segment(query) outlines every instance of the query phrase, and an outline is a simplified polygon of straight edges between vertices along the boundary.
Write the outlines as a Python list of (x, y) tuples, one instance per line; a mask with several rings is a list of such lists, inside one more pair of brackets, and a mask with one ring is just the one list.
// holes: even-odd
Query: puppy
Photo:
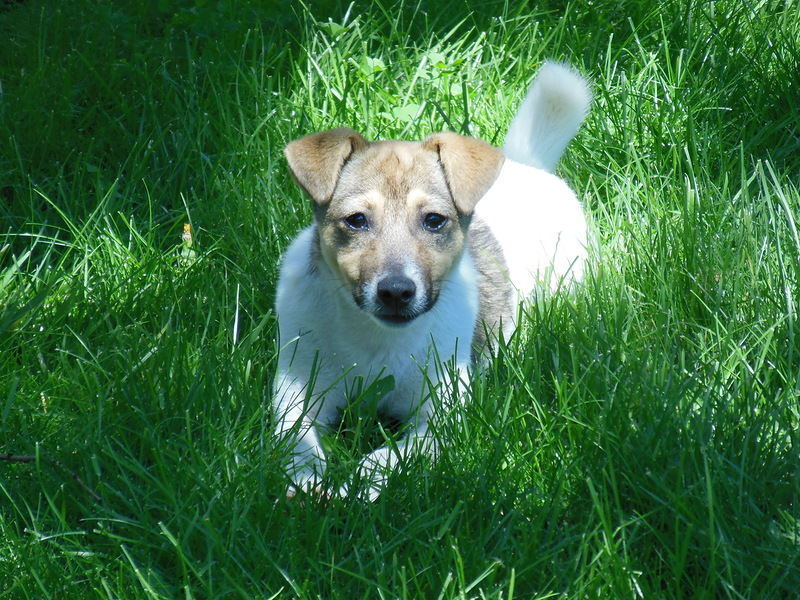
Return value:
[[(553, 288), (582, 276), (586, 254), (586, 222), (579, 202), (565, 183), (550, 172), (585, 118), (591, 98), (587, 82), (565, 66), (549, 63), (542, 67), (507, 134), (503, 152), (482, 141), (452, 133), (437, 133), (418, 143), (399, 141), (368, 142), (356, 132), (345, 128), (310, 135), (289, 143), (284, 152), (294, 179), (314, 204), (315, 222), (298, 235), (284, 255), (277, 291), (280, 349), (274, 399), (278, 435), (291, 448), (289, 497), (301, 490), (331, 493), (322, 486), (326, 458), (317, 432), (337, 423), (356, 390), (384, 378), (390, 391), (378, 400), (378, 413), (409, 423), (399, 443), (381, 448), (362, 458), (359, 467), (360, 494), (376, 499), (389, 474), (409, 451), (437, 451), (428, 428), (438, 402), (446, 409), (466, 400), (464, 392), (472, 365), (499, 334), (512, 334), (519, 301), (541, 286)], [(348, 485), (337, 491), (347, 495)]]

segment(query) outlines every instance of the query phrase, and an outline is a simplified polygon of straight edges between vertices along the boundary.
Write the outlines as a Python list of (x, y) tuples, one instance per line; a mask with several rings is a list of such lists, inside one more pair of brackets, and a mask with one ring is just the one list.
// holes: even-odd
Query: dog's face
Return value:
[(481, 141), (449, 133), (433, 135), (421, 143), (403, 142), (368, 143), (358, 134), (346, 128), (304, 137), (288, 145), (285, 152), (294, 178), (314, 202), (321, 255), (358, 307), (382, 323), (397, 326), (409, 323), (435, 305), (442, 285), (463, 254), (469, 222), (475, 205), (495, 180), (504, 159), (500, 151)]

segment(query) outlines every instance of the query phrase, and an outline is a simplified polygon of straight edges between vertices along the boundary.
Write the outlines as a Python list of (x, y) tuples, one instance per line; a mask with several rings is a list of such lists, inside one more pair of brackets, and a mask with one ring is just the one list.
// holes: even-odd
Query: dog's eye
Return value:
[(369, 223), (366, 216), (362, 213), (356, 213), (343, 219), (344, 222), (349, 228), (363, 230), (369, 228)]
[(423, 220), (423, 227), (430, 231), (437, 231), (443, 228), (447, 222), (448, 218), (442, 215), (434, 213), (430, 213), (425, 216)]

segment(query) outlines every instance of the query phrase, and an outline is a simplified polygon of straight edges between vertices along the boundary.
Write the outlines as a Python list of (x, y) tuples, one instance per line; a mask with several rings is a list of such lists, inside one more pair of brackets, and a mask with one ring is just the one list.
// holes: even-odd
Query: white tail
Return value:
[(504, 153), (512, 161), (553, 172), (558, 161), (568, 144), (575, 135), (586, 117), (592, 97), (588, 81), (568, 66), (545, 61), (509, 128), (503, 148)]

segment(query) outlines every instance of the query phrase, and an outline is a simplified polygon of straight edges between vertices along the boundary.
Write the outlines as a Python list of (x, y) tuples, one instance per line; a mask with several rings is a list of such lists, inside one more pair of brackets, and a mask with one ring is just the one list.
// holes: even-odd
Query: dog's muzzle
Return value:
[(415, 308), (417, 304), (417, 286), (411, 278), (403, 275), (389, 275), (378, 281), (376, 291), (377, 302), (379, 310), (375, 316), (387, 324), (400, 325), (410, 322), (420, 313)]

